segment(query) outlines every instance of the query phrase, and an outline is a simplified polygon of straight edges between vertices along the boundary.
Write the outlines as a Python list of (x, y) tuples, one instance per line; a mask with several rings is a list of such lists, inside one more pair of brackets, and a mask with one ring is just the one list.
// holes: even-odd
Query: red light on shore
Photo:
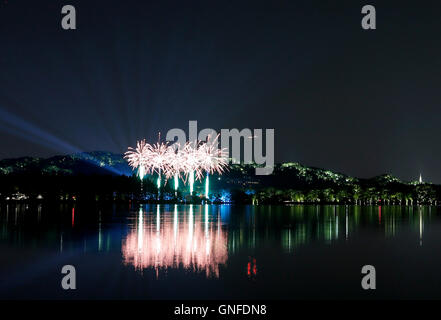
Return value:
[[(255, 276), (257, 275), (257, 265), (256, 260), (254, 257), (252, 260), (252, 263), (250, 260), (247, 265), (247, 273), (248, 277)], [(251, 258), (249, 259), (251, 260)]]

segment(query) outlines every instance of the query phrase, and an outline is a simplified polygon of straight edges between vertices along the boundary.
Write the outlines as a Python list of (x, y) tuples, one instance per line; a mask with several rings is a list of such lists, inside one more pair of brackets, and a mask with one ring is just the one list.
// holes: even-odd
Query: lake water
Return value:
[[(360, 206), (301, 206), (163, 205), (111, 205), (100, 207), (76, 204), (51, 205), (1, 204), (0, 212), (0, 299), (252, 299), (256, 298), (279, 299), (324, 299), (441, 298), (441, 211), (439, 207)], [(364, 291), (361, 287), (361, 267), (372, 264), (376, 269), (377, 290)], [(66, 291), (61, 288), (61, 267), (72, 264), (76, 270), (76, 290)]]

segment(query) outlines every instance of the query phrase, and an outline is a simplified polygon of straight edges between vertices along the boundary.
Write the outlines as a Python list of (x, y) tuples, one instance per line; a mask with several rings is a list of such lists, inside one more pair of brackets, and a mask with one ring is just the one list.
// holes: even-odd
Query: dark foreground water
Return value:
[[(105, 207), (70, 205), (4, 205), (0, 206), (0, 299), (52, 299), (204, 299), (267, 298), (272, 299), (375, 298), (441, 298), (441, 209), (436, 207), (320, 206), (299, 206), (159, 205), (130, 206), (112, 205)], [(365, 291), (361, 288), (361, 267), (368, 264), (376, 267), (377, 290)], [(61, 288), (61, 270), (64, 265), (72, 265), (76, 268), (77, 290), (66, 291)]]

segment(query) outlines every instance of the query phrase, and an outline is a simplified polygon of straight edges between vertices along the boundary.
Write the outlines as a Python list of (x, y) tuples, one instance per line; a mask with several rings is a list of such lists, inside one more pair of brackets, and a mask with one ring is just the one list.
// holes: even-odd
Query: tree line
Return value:
[[(38, 198), (49, 201), (79, 201), (83, 200), (92, 201), (126, 201), (130, 200), (149, 201), (188, 201), (197, 202), (208, 201), (203, 196), (203, 183), (198, 187), (193, 195), (187, 195), (188, 189), (184, 186), (176, 192), (172, 187), (172, 183), (167, 183), (158, 191), (154, 179), (145, 178), (142, 182), (135, 176), (97, 175), (0, 175), (0, 200), (11, 198), (14, 194), (21, 193), (31, 200)], [(319, 203), (370, 205), (378, 204), (393, 205), (411, 205), (426, 204), (437, 205), (441, 199), (441, 191), (440, 186), (431, 184), (419, 184), (361, 185), (325, 187), (320, 188), (320, 184), (296, 189), (292, 188), (278, 188), (255, 185), (255, 187), (232, 185), (217, 185), (213, 183), (209, 201), (216, 203), (264, 204), (299, 203)]]

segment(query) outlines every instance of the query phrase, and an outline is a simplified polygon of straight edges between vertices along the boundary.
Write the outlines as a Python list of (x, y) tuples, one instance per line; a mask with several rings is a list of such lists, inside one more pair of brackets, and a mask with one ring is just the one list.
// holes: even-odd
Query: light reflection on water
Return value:
[(432, 210), (438, 208), (434, 207), (422, 207), (376, 206), (363, 207), (359, 206), (308, 206), (294, 205), (287, 209), (290, 213), (291, 223), (282, 230), (282, 246), (286, 251), (291, 252), (295, 247), (306, 244), (313, 241), (321, 241), (328, 244), (332, 244), (335, 241), (343, 239), (347, 241), (352, 235), (356, 235), (360, 228), (369, 228), (381, 230), (385, 238), (395, 237), (400, 228), (409, 227), (419, 233), (419, 244), (423, 245), (424, 224), (432, 219)]
[[(8, 204), (0, 206), (0, 240), (8, 241), (11, 246), (21, 241), (25, 245), (27, 240), (35, 242), (43, 241), (45, 245), (58, 245), (60, 253), (67, 248), (61, 245), (69, 241), (71, 245), (81, 239), (81, 243), (88, 243), (84, 247), (89, 250), (103, 251), (123, 240), (124, 261), (139, 261), (133, 264), (138, 270), (149, 266), (167, 267), (183, 265), (187, 267), (194, 266), (198, 271), (203, 256), (210, 256), (210, 262), (226, 263), (228, 254), (233, 254), (242, 248), (255, 248), (269, 242), (274, 246), (279, 246), (290, 253), (295, 247), (317, 241), (330, 244), (338, 240), (347, 241), (361, 229), (368, 228), (379, 231), (386, 238), (395, 237), (403, 227), (418, 233), (419, 244), (423, 245), (425, 225), (430, 224), (433, 219), (439, 220), (440, 207), (421, 206), (417, 207), (383, 206), (318, 206), (314, 205), (268, 206), (249, 206), (239, 207), (224, 205), (145, 205), (122, 208), (114, 206), (110, 209), (92, 209), (88, 212), (87, 208), (76, 209), (74, 205), (63, 204), (57, 209), (45, 209), (44, 205)], [(154, 252), (162, 252), (153, 260)], [(141, 262), (148, 257), (147, 261), (155, 261), (147, 263)], [(57, 241), (50, 240), (55, 236)], [(145, 253), (144, 259), (140, 253)]]
[[(140, 248), (147, 246), (151, 248), (150, 242), (153, 236), (161, 240), (161, 246), (173, 248), (177, 239), (182, 247), (182, 239), (195, 239), (188, 243), (188, 248), (175, 248), (179, 253), (190, 252), (198, 253), (202, 239), (212, 246), (214, 239), (218, 242), (227, 243), (233, 252), (242, 247), (255, 247), (259, 241), (273, 240), (281, 229), (280, 245), (288, 251), (299, 245), (318, 240), (327, 243), (340, 239), (346, 240), (360, 228), (366, 226), (381, 230), (385, 237), (394, 237), (401, 227), (408, 226), (419, 233), (419, 244), (423, 244), (424, 225), (432, 219), (433, 212), (437, 213), (438, 207), (421, 206), (417, 207), (382, 206), (305, 206), (301, 205), (283, 206), (260, 206), (238, 207), (231, 206), (167, 205), (156, 206), (152, 205), (144, 205), (135, 210), (131, 209), (127, 213), (122, 212), (127, 222), (122, 221), (121, 225), (128, 225), (130, 232), (124, 241), (132, 243), (128, 240), (136, 237), (136, 245)], [(19, 238), (28, 236), (29, 230), (25, 227), (30, 226), (34, 229), (59, 233), (59, 241), (62, 242), (62, 233), (70, 234), (72, 230), (84, 227), (84, 221), (77, 221), (80, 217), (76, 211), (75, 206), (63, 205), (49, 217), (42, 205), (32, 206), (22, 204), (0, 205), (1, 238), (8, 239), (12, 235)], [(103, 250), (103, 233), (110, 231), (102, 225), (109, 222), (115, 214), (115, 206), (111, 216), (108, 210), (98, 209), (96, 220), (96, 235), (98, 252)], [(60, 220), (68, 211), (69, 223)], [(87, 224), (93, 223), (94, 216), (91, 211)], [(177, 262), (188, 261), (178, 254)], [(220, 252), (220, 248), (213, 248), (211, 249)], [(54, 218), (53, 214), (62, 215)], [(219, 233), (212, 233), (215, 228)], [(82, 214), (86, 214), (83, 207)], [(84, 240), (91, 241), (90, 237)], [(167, 262), (164, 266), (171, 265)], [(230, 215), (234, 210), (234, 216)]]
[(138, 218), (130, 224), (130, 231), (124, 240), (122, 246), (123, 261), (125, 265), (133, 265), (136, 270), (142, 271), (147, 268), (154, 268), (158, 277), (159, 270), (165, 270), (169, 268), (178, 268), (182, 267), (188, 271), (197, 272), (205, 272), (207, 277), (219, 277), (219, 266), (226, 264), (228, 256), (227, 247), (227, 232), (221, 225), (220, 214), (214, 217), (209, 214), (208, 205), (204, 208), (198, 205), (198, 210), (195, 214), (193, 204), (178, 212), (178, 206), (174, 205), (174, 212), (166, 211), (161, 212), (161, 207), (157, 206), (156, 213), (146, 211), (141, 207), (138, 214)]
[[(60, 266), (70, 264), (77, 266), (81, 285), (77, 297), (120, 298), (245, 298), (364, 297), (359, 288), (361, 266), (367, 263), (374, 265), (380, 270), (384, 283), (376, 290), (382, 297), (403, 298), (426, 298), (441, 297), (439, 278), (441, 259), (437, 253), (441, 250), (441, 208), (425, 206), (418, 207), (384, 206), (327, 206), (305, 205), (274, 206), (182, 205), (84, 205), (80, 204), (32, 205), (10, 203), (0, 205), (0, 298), (16, 297), (20, 298), (63, 297), (59, 284)], [(408, 279), (411, 287), (406, 291), (398, 285), (403, 278)]]

